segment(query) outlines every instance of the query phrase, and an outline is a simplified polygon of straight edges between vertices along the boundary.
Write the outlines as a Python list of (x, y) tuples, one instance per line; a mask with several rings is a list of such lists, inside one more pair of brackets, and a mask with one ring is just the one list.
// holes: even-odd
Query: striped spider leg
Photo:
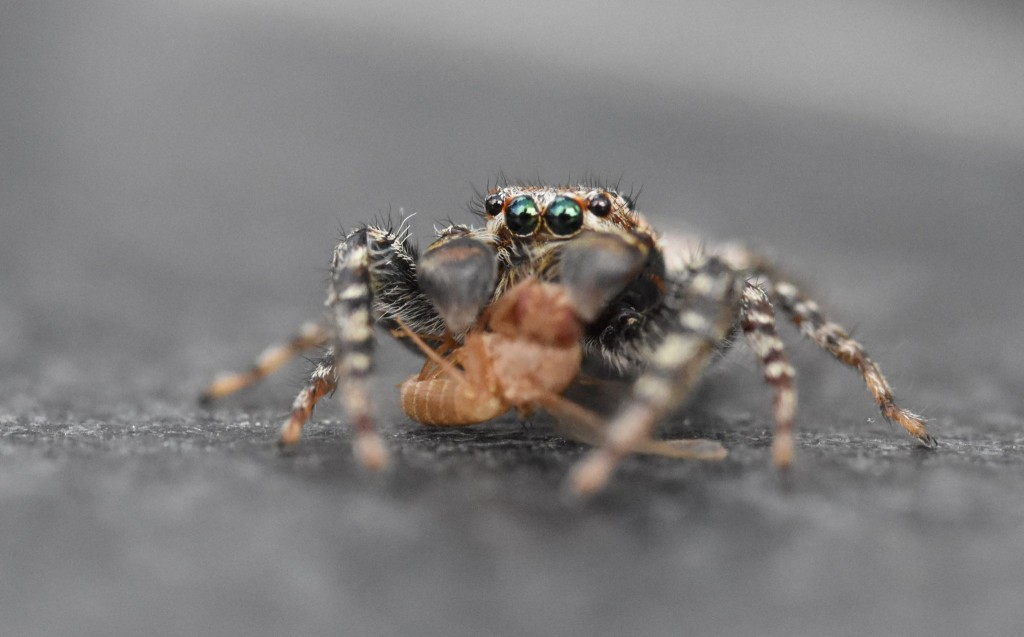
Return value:
[(286, 344), (269, 348), (249, 371), (240, 374), (220, 376), (202, 395), (202, 401), (218, 398), (243, 388), (261, 379), (299, 352), (323, 346), (323, 353), (308, 382), (295, 398), (290, 416), (281, 429), (279, 444), (287, 448), (297, 442), (318, 401), (340, 388), (340, 400), (355, 428), (355, 455), (369, 469), (380, 469), (387, 465), (388, 454), (375, 428), (370, 386), (373, 363), (374, 325), (379, 321), (387, 328), (397, 329), (396, 316), (422, 335), (438, 339), (444, 334), (444, 323), (420, 289), (416, 275), (416, 255), (404, 225), (396, 229), (367, 225), (349, 233), (334, 250), (330, 267), (331, 276), (326, 304), (328, 315), (324, 321), (306, 329)]
[(663, 340), (652, 349), (647, 366), (634, 385), (631, 397), (609, 424), (605, 444), (582, 461), (573, 470), (570, 481), (575, 490), (587, 494), (601, 489), (635, 441), (650, 437), (657, 424), (672, 409), (685, 400), (716, 353), (729, 348), (732, 335), (739, 327), (761, 364), (766, 382), (772, 387), (774, 423), (773, 460), (780, 469), (791, 465), (793, 454), (793, 422), (797, 401), (794, 379), (795, 373), (777, 333), (773, 299), (801, 331), (829, 354), (859, 372), (885, 418), (900, 424), (921, 446), (931, 449), (937, 445), (920, 416), (898, 406), (888, 383), (862, 345), (852, 339), (842, 327), (824, 318), (817, 304), (806, 297), (795, 285), (783, 279), (758, 256), (733, 246), (724, 248), (720, 254), (702, 255), (685, 264), (684, 272), (669, 275), (675, 291), (666, 295), (665, 304), (673, 310)]
[(765, 258), (741, 246), (727, 245), (721, 249), (722, 258), (729, 262), (732, 268), (748, 277), (760, 280), (769, 297), (768, 307), (774, 304), (780, 308), (801, 333), (837, 360), (857, 371), (885, 419), (901, 426), (922, 448), (935, 449), (938, 441), (929, 433), (922, 417), (896, 404), (893, 390), (875, 361), (871, 359), (863, 345), (851, 337), (846, 329), (826, 317), (818, 304), (813, 300), (794, 282), (782, 274)]

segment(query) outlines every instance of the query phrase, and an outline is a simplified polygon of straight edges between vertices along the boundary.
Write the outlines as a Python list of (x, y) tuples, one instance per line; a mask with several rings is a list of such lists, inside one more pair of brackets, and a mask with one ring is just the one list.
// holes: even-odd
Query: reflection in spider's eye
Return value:
[(503, 201), (502, 197), (496, 193), (487, 197), (484, 202), (484, 206), (486, 214), (492, 217), (501, 213)]
[(506, 207), (505, 216), (505, 224), (514, 234), (525, 236), (532, 234), (538, 228), (540, 221), (540, 214), (536, 203), (530, 196), (522, 195), (511, 200)]
[(583, 212), (581, 206), (571, 197), (561, 196), (554, 199), (545, 212), (545, 221), (547, 226), (553, 234), (564, 236), (574, 234), (583, 226)]
[(600, 193), (591, 197), (588, 203), (588, 211), (599, 217), (606, 217), (611, 211), (611, 202), (606, 194)]

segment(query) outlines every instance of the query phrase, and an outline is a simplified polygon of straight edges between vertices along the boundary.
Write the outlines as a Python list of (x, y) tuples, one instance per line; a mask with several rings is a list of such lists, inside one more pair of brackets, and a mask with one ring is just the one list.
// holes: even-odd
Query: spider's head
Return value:
[(636, 223), (636, 214), (630, 199), (613, 190), (595, 188), (585, 185), (564, 187), (538, 186), (507, 186), (490, 190), (484, 198), (483, 207), (489, 229), (497, 235), (525, 239), (549, 240), (570, 238), (587, 229), (608, 231), (615, 228), (630, 227)]

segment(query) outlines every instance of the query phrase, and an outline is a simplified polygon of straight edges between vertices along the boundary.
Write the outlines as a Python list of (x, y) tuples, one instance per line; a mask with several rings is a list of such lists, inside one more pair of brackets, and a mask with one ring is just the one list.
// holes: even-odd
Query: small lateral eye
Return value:
[(540, 213), (536, 203), (530, 196), (522, 195), (511, 200), (505, 210), (505, 224), (515, 235), (526, 236), (533, 234), (540, 225)]
[(611, 202), (608, 196), (603, 193), (592, 195), (588, 202), (588, 211), (593, 214), (599, 217), (606, 217), (611, 211)]
[(552, 201), (545, 213), (545, 222), (548, 228), (553, 234), (563, 236), (571, 235), (580, 230), (583, 224), (583, 209), (575, 199), (564, 196), (559, 196)]
[(497, 192), (487, 197), (484, 202), (484, 206), (486, 214), (492, 217), (501, 213), (503, 203), (503, 199)]

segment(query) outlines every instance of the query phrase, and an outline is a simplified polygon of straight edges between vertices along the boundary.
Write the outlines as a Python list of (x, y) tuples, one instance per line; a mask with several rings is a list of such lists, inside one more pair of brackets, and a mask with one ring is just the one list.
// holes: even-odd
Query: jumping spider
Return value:
[[(323, 357), (297, 398), (279, 437), (281, 446), (295, 445), (318, 400), (337, 389), (356, 430), (355, 453), (364, 466), (375, 469), (385, 466), (388, 454), (374, 427), (371, 376), (374, 323), (424, 353), (428, 359), (421, 372), (402, 385), (403, 408), (411, 418), (430, 425), (459, 426), (485, 421), (514, 406), (522, 412), (538, 408), (549, 410), (574, 433), (597, 447), (574, 468), (571, 479), (576, 490), (591, 491), (601, 488), (624, 456), (637, 452), (674, 454), (659, 444), (684, 443), (652, 439), (656, 425), (689, 394), (709, 363), (742, 333), (757, 356), (774, 394), (774, 463), (786, 468), (793, 456), (794, 374), (776, 330), (776, 307), (818, 346), (859, 373), (885, 418), (900, 425), (925, 448), (937, 446), (920, 416), (898, 406), (878, 366), (841, 326), (826, 319), (817, 304), (757, 253), (736, 244), (708, 248), (693, 238), (662, 236), (638, 213), (632, 200), (614, 189), (591, 184), (560, 186), (508, 184), (489, 189), (473, 209), (485, 222), (484, 226), (449, 225), (419, 257), (404, 226), (367, 225), (350, 232), (334, 249), (325, 319), (307, 325), (287, 343), (269, 348), (246, 373), (218, 377), (203, 396), (215, 400), (259, 380), (301, 351), (323, 347)], [(608, 423), (559, 395), (579, 374), (581, 358), (634, 380), (628, 397)], [(696, 445), (675, 447), (683, 457), (719, 457), (715, 449)], [(549, 339), (545, 328), (565, 334)], [(510, 386), (534, 388), (525, 394)], [(569, 311), (557, 319), (559, 306)]]

